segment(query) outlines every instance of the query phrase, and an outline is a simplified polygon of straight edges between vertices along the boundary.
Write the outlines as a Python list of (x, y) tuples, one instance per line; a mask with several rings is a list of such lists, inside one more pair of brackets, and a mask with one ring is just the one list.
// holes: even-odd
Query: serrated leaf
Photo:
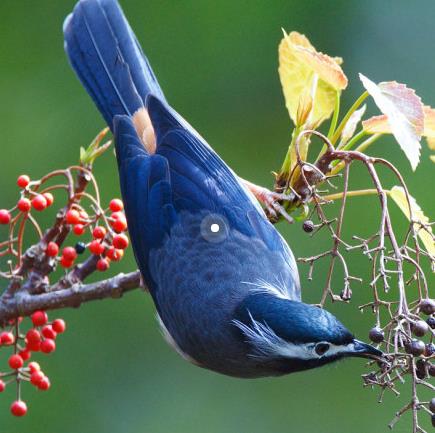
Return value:
[[(385, 82), (376, 84), (363, 75), (359, 74), (363, 85), (372, 97), (380, 110), (386, 116), (389, 127), (396, 140), (404, 152), (411, 164), (412, 169), (415, 170), (419, 162), (420, 154), (420, 139), (423, 132), (424, 124), (424, 117), (423, 106), (419, 97), (415, 94), (414, 90), (408, 88), (403, 84), (395, 82)], [(373, 130), (380, 125), (381, 120), (378, 115), (372, 122), (371, 126), (366, 122), (364, 127)]]
[(341, 134), (341, 140), (339, 146), (340, 147), (344, 146), (353, 136), (358, 125), (362, 117), (365, 113), (366, 109), (366, 105), (363, 105), (360, 109), (356, 110), (349, 118), (344, 127)]
[[(362, 122), (364, 131), (370, 134), (380, 133), (381, 134), (391, 134), (392, 132), (386, 115), (377, 115), (379, 116), (374, 116)], [(435, 109), (428, 106), (423, 106), (424, 122), (423, 131), (421, 135), (427, 138), (429, 144), (429, 148), (435, 150)]]
[[(435, 246), (432, 231), (432, 227), (428, 225), (429, 219), (424, 213), (413, 197), (409, 196), (414, 221), (420, 221), (421, 223), (426, 224), (427, 229), (421, 228), (419, 224), (414, 224), (414, 228), (418, 231), (418, 235), (423, 243), (427, 251), (430, 255), (435, 256)], [(406, 216), (409, 221), (410, 219), (410, 215), (409, 208), (404, 189), (400, 186), (395, 186), (390, 190), (389, 195)]]
[(335, 59), (316, 51), (307, 38), (303, 35), (292, 31), (289, 35), (285, 35), (279, 46), (279, 73), (287, 108), (293, 122), (297, 125), (297, 114), (301, 98), (306, 98), (306, 92), (310, 93), (313, 99), (313, 108), (309, 119), (310, 123), (317, 126), (331, 115), (334, 110), (337, 90), (343, 90), (347, 85), (347, 79), (339, 65), (340, 59)]

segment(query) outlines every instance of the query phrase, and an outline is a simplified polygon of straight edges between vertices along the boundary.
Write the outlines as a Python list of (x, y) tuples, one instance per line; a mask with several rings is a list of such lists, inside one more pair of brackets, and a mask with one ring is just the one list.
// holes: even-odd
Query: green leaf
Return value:
[(100, 132), (90, 144), (87, 149), (80, 147), (80, 161), (81, 165), (85, 166), (89, 166), (93, 164), (96, 158), (103, 154), (111, 145), (111, 140), (101, 145), (101, 142), (108, 132), (110, 128), (106, 128)]

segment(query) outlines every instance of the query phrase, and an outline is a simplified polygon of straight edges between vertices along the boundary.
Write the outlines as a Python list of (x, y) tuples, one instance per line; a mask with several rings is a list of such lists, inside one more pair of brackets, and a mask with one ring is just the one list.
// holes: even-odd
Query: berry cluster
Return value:
[[(124, 233), (127, 229), (127, 221), (123, 211), (124, 207), (123, 202), (119, 199), (115, 198), (110, 201), (108, 208), (104, 210), (96, 203), (92, 203), (93, 214), (91, 215), (77, 202), (72, 201), (64, 214), (63, 222), (78, 238), (88, 233), (92, 239), (87, 243), (80, 241), (73, 246), (67, 246), (63, 248), (59, 258), (60, 245), (53, 240), (47, 243), (45, 252), (47, 256), (56, 260), (62, 268), (67, 269), (72, 268), (76, 263), (78, 256), (84, 253), (88, 248), (92, 255), (99, 256), (99, 260), (96, 263), (96, 269), (102, 272), (108, 269), (111, 261), (118, 261), (122, 259), (125, 250), (129, 244), (129, 240)], [(29, 219), (41, 234), (41, 231), (35, 219), (31, 215), (32, 209), (39, 212), (43, 211), (54, 203), (54, 196), (50, 191), (58, 187), (50, 187), (39, 193), (38, 188), (42, 185), (42, 180), (32, 182), (28, 175), (20, 175), (17, 180), (17, 184), (21, 189), (21, 195), (15, 207), (11, 209), (0, 209), (0, 225), (9, 225), (9, 240), (0, 244), (7, 249), (0, 251), (0, 257), (9, 253), (20, 259), (22, 248), (23, 222)], [(18, 235), (14, 238), (14, 231), (18, 231)], [(18, 243), (18, 249), (14, 245)]]
[(20, 175), (17, 180), (17, 184), (22, 190), (21, 197), (14, 208), (10, 210), (4, 209), (0, 209), (0, 224), (5, 225), (11, 224), (18, 220), (20, 215), (17, 215), (14, 219), (11, 215), (16, 208), (21, 213), (25, 214), (31, 211), (32, 207), (36, 211), (41, 212), (54, 203), (54, 197), (52, 193), (48, 191), (42, 193), (38, 193), (32, 190), (30, 187), (31, 182), (29, 176), (25, 175)]
[[(98, 186), (90, 170), (91, 166), (83, 164), (79, 166), (73, 166), (65, 170), (56, 170), (38, 180), (32, 180), (26, 175), (19, 176), (16, 182), (21, 192), (16, 205), (10, 209), (0, 209), (0, 226), (7, 228), (8, 234), (6, 240), (0, 243), (0, 258), (4, 257), (7, 261), (7, 269), (0, 269), (0, 277), (8, 280), (7, 292), (13, 295), (20, 290), (36, 290), (33, 286), (29, 289), (22, 284), (34, 269), (38, 275), (43, 275), (42, 284), (35, 293), (60, 289), (56, 286), (71, 280), (81, 281), (94, 271), (106, 272), (112, 263), (122, 259), (130, 241), (126, 235), (127, 225), (123, 202), (119, 199), (113, 198), (105, 209), (100, 204)], [(27, 319), (22, 317), (10, 320), (6, 317), (0, 324), (0, 347), (4, 349), (0, 353), (7, 353), (7, 349), (11, 349), (7, 361), (10, 370), (2, 372), (0, 367), (0, 394), (15, 383), (17, 388), (17, 397), (11, 406), (11, 413), (16, 416), (24, 416), (27, 412), (27, 406), (21, 397), (21, 387), (23, 382), (28, 382), (43, 392), (50, 388), (50, 381), (37, 362), (33, 360), (35, 353), (50, 354), (56, 350), (56, 337), (65, 331), (66, 326), (62, 318), (50, 322), (45, 311), (39, 310), (32, 313), (30, 318), (32, 326), (24, 332), (23, 327)], [(44, 232), (38, 223), (38, 215), (54, 204), (56, 192), (67, 191), (67, 202), (56, 212), (53, 225)], [(26, 245), (27, 238), (24, 234), (27, 225), (33, 226), (39, 238), (37, 244)], [(51, 276), (58, 267), (65, 271), (65, 277)], [(97, 145), (104, 135), (104, 130), (92, 145), (90, 149), (100, 149)], [(84, 190), (89, 182), (93, 185), (95, 191), (93, 195)], [(59, 178), (69, 180), (49, 185)], [(37, 261), (33, 260), (37, 251)], [(50, 278), (58, 280), (50, 283)], [(87, 251), (87, 257), (83, 257)]]
[(110, 201), (108, 209), (92, 216), (82, 209), (71, 209), (66, 212), (65, 217), (66, 224), (70, 225), (74, 234), (79, 237), (83, 236), (88, 231), (92, 239), (88, 244), (80, 241), (76, 243), (74, 247), (70, 246), (64, 247), (59, 258), (59, 246), (54, 242), (48, 242), (46, 250), (46, 255), (58, 259), (60, 264), (65, 270), (74, 266), (79, 255), (81, 255), (88, 249), (91, 254), (100, 257), (96, 263), (96, 269), (102, 272), (108, 269), (111, 261), (117, 261), (121, 260), (124, 254), (124, 250), (128, 247), (129, 243), (128, 237), (124, 233), (127, 229), (127, 224), (125, 216), (123, 212), (123, 204), (121, 200), (115, 198)]
[(38, 362), (32, 361), (28, 361), (38, 352), (44, 354), (49, 354), (55, 351), (56, 347), (56, 339), (58, 335), (64, 333), (66, 329), (66, 325), (64, 319), (57, 319), (50, 322), (46, 311), (37, 311), (32, 314), (31, 319), (32, 326), (24, 335), (22, 331), (23, 323), (23, 318), (19, 318), (11, 321), (6, 329), (0, 333), (0, 347), (7, 349), (12, 349), (8, 359), (8, 365), (11, 370), (4, 372), (0, 372), (0, 393), (4, 392), (9, 385), (16, 384), (18, 398), (12, 404), (10, 408), (12, 414), (19, 417), (24, 416), (27, 412), (27, 406), (21, 397), (21, 386), (23, 382), (28, 382), (41, 391), (45, 391), (49, 389), (51, 385), (49, 378), (43, 372)]
[[(408, 373), (414, 374), (418, 380), (423, 381), (430, 377), (435, 377), (435, 346), (434, 342), (435, 330), (435, 301), (432, 299), (423, 299), (419, 304), (416, 313), (412, 314), (412, 319), (408, 319), (409, 328), (407, 332), (402, 332), (397, 341), (392, 340), (394, 328), (398, 324), (393, 321), (382, 327), (378, 325), (372, 328), (369, 332), (369, 339), (387, 352), (394, 352), (396, 356), (391, 356), (390, 362), (380, 363), (380, 371), (367, 374), (363, 376), (366, 384), (371, 385), (377, 384), (383, 386), (391, 386), (392, 380), (391, 373), (394, 367), (399, 365), (401, 373), (396, 373), (396, 379)], [(432, 424), (435, 426), (435, 397), (430, 402), (422, 403), (418, 403), (431, 413)], [(398, 350), (395, 352), (396, 346)]]

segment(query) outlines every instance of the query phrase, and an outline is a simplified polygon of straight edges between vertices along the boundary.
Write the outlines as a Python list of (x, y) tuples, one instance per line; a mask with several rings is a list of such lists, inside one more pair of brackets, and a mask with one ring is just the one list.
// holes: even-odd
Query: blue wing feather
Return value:
[(170, 175), (168, 162), (162, 155), (151, 155), (146, 152), (141, 142), (138, 138), (132, 120), (127, 116), (117, 116), (114, 123), (115, 131), (115, 138), (121, 190), (125, 205), (125, 210), (129, 224), (129, 230), (133, 243), (136, 258), (147, 284), (152, 285), (152, 281), (149, 275), (148, 264), (149, 251), (159, 246), (169, 232), (171, 226), (176, 220), (176, 213), (172, 203), (172, 190), (170, 182)]

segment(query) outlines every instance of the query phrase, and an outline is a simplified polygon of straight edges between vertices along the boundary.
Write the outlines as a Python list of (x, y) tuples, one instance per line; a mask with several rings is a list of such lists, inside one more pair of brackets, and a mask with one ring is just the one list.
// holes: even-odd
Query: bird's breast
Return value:
[(234, 310), (245, 297), (253, 290), (267, 290), (267, 285), (261, 282), (269, 282), (270, 287), (292, 283), (292, 277), (280, 254), (269, 250), (261, 239), (247, 236), (233, 229), (225, 217), (221, 215), (205, 212), (196, 214), (185, 213), (180, 216), (179, 222), (172, 227), (170, 233), (161, 246), (150, 253), (150, 273), (155, 288), (152, 293), (167, 339), (186, 358), (199, 365), (230, 374), (237, 364), (245, 362), (247, 354), (245, 345), (240, 337), (238, 330), (233, 324)]

